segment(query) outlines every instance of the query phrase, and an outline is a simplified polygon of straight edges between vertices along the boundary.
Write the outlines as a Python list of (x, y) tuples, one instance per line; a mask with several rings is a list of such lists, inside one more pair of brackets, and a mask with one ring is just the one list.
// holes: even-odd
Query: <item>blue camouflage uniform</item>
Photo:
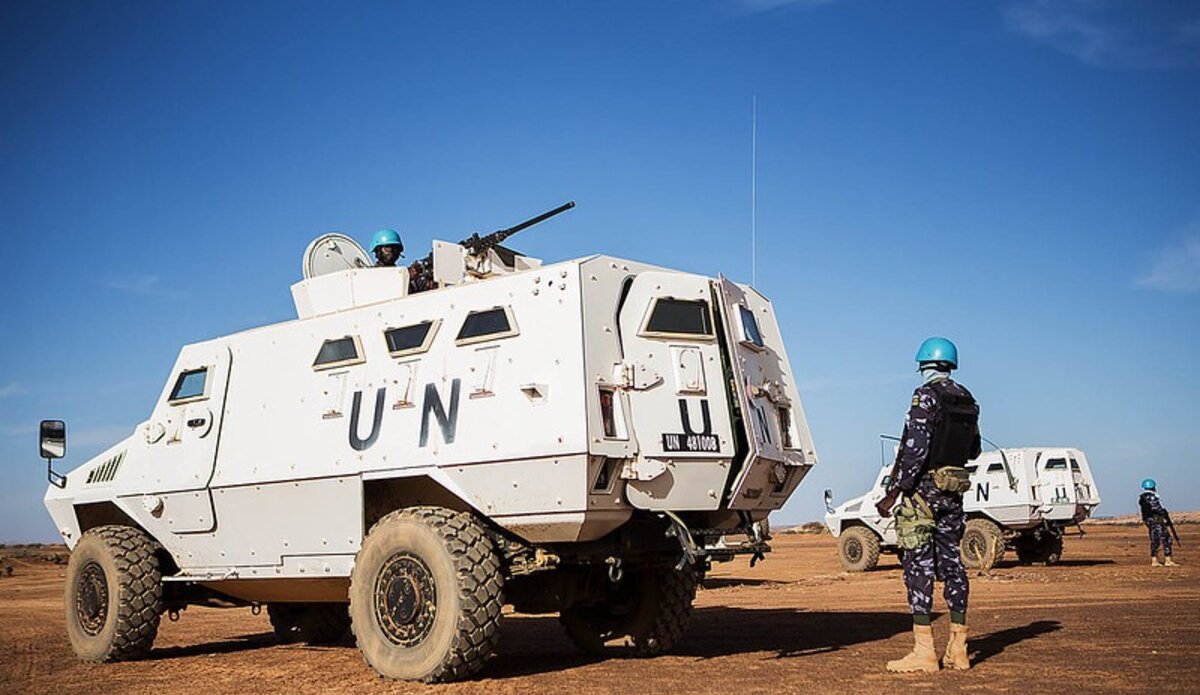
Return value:
[(1164, 557), (1172, 557), (1172, 537), (1169, 531), (1168, 524), (1169, 514), (1154, 491), (1146, 491), (1139, 496), (1139, 505), (1143, 520), (1149, 529), (1150, 543), (1150, 553), (1152, 557), (1156, 557), (1158, 548), (1161, 544), (1164, 551)]
[[(965, 528), (965, 518), (962, 495), (941, 490), (934, 484), (930, 474), (929, 460), (931, 439), (940, 415), (940, 402), (947, 396), (965, 396), (974, 399), (965, 387), (946, 376), (919, 386), (914, 392), (902, 439), (895, 485), (906, 495), (919, 494), (933, 511), (935, 525), (932, 542), (920, 548), (903, 551), (902, 562), (909, 604), (913, 615), (929, 615), (931, 611), (935, 578), (943, 583), (944, 598), (950, 611), (966, 613), (970, 585), (960, 556), (960, 544)], [(979, 456), (979, 444), (977, 439), (968, 460)], [(966, 460), (941, 464), (964, 465)]]

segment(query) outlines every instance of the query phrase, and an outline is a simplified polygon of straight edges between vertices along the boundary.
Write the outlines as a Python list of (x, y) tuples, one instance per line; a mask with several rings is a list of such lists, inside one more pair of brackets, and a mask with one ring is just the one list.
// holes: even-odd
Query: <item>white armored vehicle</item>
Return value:
[[(357, 243), (338, 234), (321, 237), (305, 253), (304, 280), (291, 287), (299, 318), (183, 347), (148, 418), (128, 437), (63, 477), (54, 472), (44, 502), (71, 551), (66, 594), (67, 630), (76, 654), (90, 662), (133, 658), (148, 653), (163, 612), (174, 618), (188, 605), (266, 607), (281, 639), (337, 641), (350, 629), (367, 662), (385, 677), (441, 681), (468, 677), (494, 653), (503, 604), (525, 613), (558, 613), (569, 636), (583, 648), (601, 653), (658, 654), (680, 639), (698, 581), (711, 562), (767, 552), (767, 514), (783, 505), (817, 460), (771, 302), (749, 286), (598, 255), (546, 266), (496, 245), (502, 234), (452, 244), (435, 243), (431, 275), (437, 289), (410, 294), (407, 268), (373, 268)], [(65, 454), (65, 424), (44, 421), (41, 454), (50, 460)]]
[[(1063, 552), (1063, 530), (1088, 518), (1101, 501), (1085, 455), (1079, 449), (1060, 447), (1028, 447), (988, 450), (966, 465), (971, 481), (971, 489), (964, 494), (964, 510), (968, 519), (961, 546), (964, 564), (971, 569), (990, 569), (1011, 548), (1022, 563), (1057, 563)], [(846, 571), (866, 571), (875, 568), (882, 550), (898, 552), (894, 517), (881, 518), (874, 505), (885, 496), (892, 465), (890, 461), (880, 471), (870, 492), (832, 508), (832, 492), (826, 491), (826, 525), (839, 541), (839, 557)]]

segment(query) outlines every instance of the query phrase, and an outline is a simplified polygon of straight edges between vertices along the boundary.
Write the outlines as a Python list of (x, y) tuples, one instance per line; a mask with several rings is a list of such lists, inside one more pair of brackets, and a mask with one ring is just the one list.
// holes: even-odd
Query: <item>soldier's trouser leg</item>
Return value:
[(932, 606), (933, 585), (935, 573), (935, 553), (934, 544), (932, 542), (918, 548), (904, 551), (902, 558), (905, 585), (910, 609), (914, 617), (914, 622), (928, 624)]
[(1158, 553), (1158, 549), (1161, 543), (1165, 546), (1163, 542), (1163, 529), (1159, 524), (1151, 523), (1148, 526), (1149, 531), (1150, 549), (1150, 553), (1152, 557), (1156, 558)]
[(964, 625), (968, 603), (969, 585), (967, 574), (961, 560), (960, 544), (965, 528), (965, 515), (959, 510), (945, 513), (936, 518), (934, 536), (935, 575), (938, 580), (943, 582), (943, 594), (953, 622)]
[(1173, 540), (1168, 527), (1163, 526), (1161, 532), (1162, 542), (1165, 558), (1171, 558), (1173, 550)]

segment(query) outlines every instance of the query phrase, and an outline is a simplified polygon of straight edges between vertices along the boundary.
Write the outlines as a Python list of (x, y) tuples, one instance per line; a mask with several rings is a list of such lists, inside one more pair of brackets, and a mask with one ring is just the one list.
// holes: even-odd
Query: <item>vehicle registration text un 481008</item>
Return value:
[(718, 453), (720, 449), (718, 436), (714, 434), (662, 434), (663, 448), (664, 452), (707, 452)]

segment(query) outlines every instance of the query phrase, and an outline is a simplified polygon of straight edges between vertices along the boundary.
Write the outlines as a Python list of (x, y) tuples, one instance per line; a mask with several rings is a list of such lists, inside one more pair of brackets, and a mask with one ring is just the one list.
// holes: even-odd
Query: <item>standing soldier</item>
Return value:
[(892, 479), (886, 496), (876, 504), (880, 515), (889, 517), (899, 496), (904, 498), (895, 510), (898, 541), (903, 551), (902, 561), (907, 595), (913, 617), (914, 649), (903, 658), (887, 662), (889, 672), (938, 671), (939, 664), (933, 643), (931, 612), (935, 577), (944, 583), (944, 597), (951, 614), (951, 633), (941, 665), (948, 669), (967, 670), (970, 666), (966, 645), (968, 581), (961, 559), (959, 546), (965, 528), (962, 493), (969, 489), (969, 475), (964, 465), (980, 454), (979, 408), (970, 391), (950, 378), (950, 372), (958, 366), (957, 348), (948, 338), (931, 337), (922, 343), (915, 357), (924, 383), (914, 391)]
[[(1156, 491), (1156, 482), (1152, 479), (1147, 478), (1141, 482), (1142, 492), (1139, 498), (1139, 505), (1143, 521), (1148, 526), (1150, 541), (1150, 551), (1153, 567), (1168, 566), (1177, 566), (1172, 557), (1172, 538), (1170, 532), (1174, 532), (1174, 526), (1169, 514), (1161, 502)], [(1165, 562), (1160, 562), (1158, 558), (1158, 548), (1161, 543), (1163, 548)]]

